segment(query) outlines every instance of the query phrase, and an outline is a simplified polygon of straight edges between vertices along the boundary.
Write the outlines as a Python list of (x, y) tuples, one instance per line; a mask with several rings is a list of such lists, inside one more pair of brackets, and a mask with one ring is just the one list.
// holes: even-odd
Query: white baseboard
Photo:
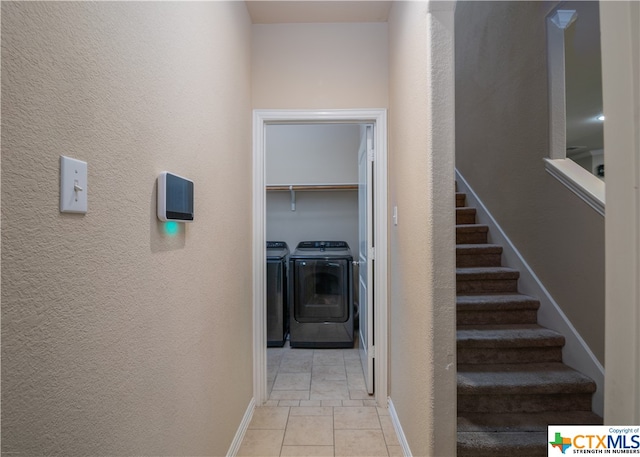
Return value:
[(228, 457), (235, 457), (239, 450), (246, 432), (251, 421), (256, 405), (255, 399), (252, 398), (246, 410), (242, 420), (233, 440), (228, 451), (226, 455)]
[(505, 265), (520, 271), (520, 277), (518, 286), (521, 293), (540, 299), (540, 307), (538, 313), (538, 324), (561, 333), (565, 338), (566, 343), (563, 349), (563, 362), (569, 366), (593, 379), (597, 386), (597, 390), (592, 399), (592, 407), (594, 412), (602, 416), (604, 405), (604, 368), (595, 356), (586, 343), (522, 256), (460, 173), (456, 169), (456, 179), (458, 183), (458, 191), (466, 193), (467, 197), (467, 205), (475, 207), (477, 211), (477, 222), (488, 225), (491, 242), (502, 245), (503, 249), (503, 261)]
[(388, 397), (388, 407), (392, 423), (394, 427), (398, 440), (399, 441), (403, 451), (403, 455), (406, 457), (411, 457), (412, 455), (410, 448), (405, 436), (392, 400)]

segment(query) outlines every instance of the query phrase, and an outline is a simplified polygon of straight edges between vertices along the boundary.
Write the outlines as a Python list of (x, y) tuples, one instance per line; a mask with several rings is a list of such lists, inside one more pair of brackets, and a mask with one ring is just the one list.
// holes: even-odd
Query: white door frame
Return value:
[(374, 353), (375, 361), (375, 397), (378, 405), (384, 408), (387, 404), (388, 390), (387, 348), (388, 294), (387, 187), (387, 109), (341, 109), (339, 110), (254, 110), (253, 115), (253, 296), (253, 384), (255, 405), (261, 405), (268, 400), (267, 393), (266, 312), (265, 302), (266, 298), (265, 270), (266, 247), (265, 132), (266, 124), (283, 123), (320, 123), (324, 122), (337, 123), (349, 123), (356, 122), (376, 124), (374, 141), (376, 152), (374, 179), (374, 199), (375, 203), (374, 226), (374, 244), (376, 248), (374, 281), (375, 321), (374, 327), (375, 343)]

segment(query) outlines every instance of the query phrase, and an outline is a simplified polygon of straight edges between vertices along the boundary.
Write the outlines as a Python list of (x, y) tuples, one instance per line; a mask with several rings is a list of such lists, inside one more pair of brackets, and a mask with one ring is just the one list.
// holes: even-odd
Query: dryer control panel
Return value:
[(316, 249), (323, 250), (328, 248), (331, 249), (348, 249), (349, 247), (346, 241), (303, 241), (298, 244), (297, 249)]

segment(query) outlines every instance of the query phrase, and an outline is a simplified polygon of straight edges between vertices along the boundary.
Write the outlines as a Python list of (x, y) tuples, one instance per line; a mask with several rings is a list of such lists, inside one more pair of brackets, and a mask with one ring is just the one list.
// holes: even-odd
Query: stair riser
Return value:
[(477, 267), (496, 267), (501, 266), (501, 254), (470, 254), (456, 253), (456, 265), (458, 268)]
[(460, 278), (456, 281), (457, 285), (457, 294), (477, 294), (500, 293), (512, 293), (517, 292), (517, 279), (498, 279), (494, 280), (490, 279), (465, 280)]
[(478, 311), (459, 311), (457, 313), (457, 325), (480, 325), (503, 324), (533, 324), (537, 323), (537, 310), (531, 310), (497, 311), (496, 310)]
[(456, 231), (456, 244), (486, 244), (488, 239), (487, 238), (487, 232), (478, 231), (470, 232), (464, 232)]
[(547, 411), (591, 411), (591, 394), (544, 394), (524, 395), (520, 394), (506, 395), (462, 395), (458, 394), (457, 400), (458, 412), (499, 413), (527, 412), (529, 413)]
[(476, 213), (475, 209), (470, 209), (464, 208), (466, 209), (456, 209), (456, 224), (476, 224)]
[(562, 351), (561, 347), (529, 347), (507, 348), (475, 348), (471, 347), (465, 348), (458, 347), (457, 354), (457, 363), (462, 364), (483, 364), (488, 363), (495, 364), (510, 363), (531, 363), (562, 362)]
[(455, 203), (457, 208), (460, 207), (465, 207), (466, 205), (466, 196), (464, 195), (456, 195), (456, 198)]

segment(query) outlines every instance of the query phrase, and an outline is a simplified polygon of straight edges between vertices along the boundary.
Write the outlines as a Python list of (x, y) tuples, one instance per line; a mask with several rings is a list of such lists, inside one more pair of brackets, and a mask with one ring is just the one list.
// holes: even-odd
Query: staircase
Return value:
[(597, 387), (592, 380), (562, 363), (563, 335), (537, 325), (537, 311), (540, 304), (537, 299), (518, 293), (519, 271), (501, 265), (502, 246), (488, 243), (488, 226), (476, 223), (476, 208), (466, 207), (466, 194), (456, 192), (457, 334), (457, 357), (458, 369), (457, 392), (458, 426), (457, 457), (474, 457), (506, 455), (531, 456), (547, 456), (547, 425), (552, 424), (602, 424), (602, 419), (591, 411), (591, 398)]

